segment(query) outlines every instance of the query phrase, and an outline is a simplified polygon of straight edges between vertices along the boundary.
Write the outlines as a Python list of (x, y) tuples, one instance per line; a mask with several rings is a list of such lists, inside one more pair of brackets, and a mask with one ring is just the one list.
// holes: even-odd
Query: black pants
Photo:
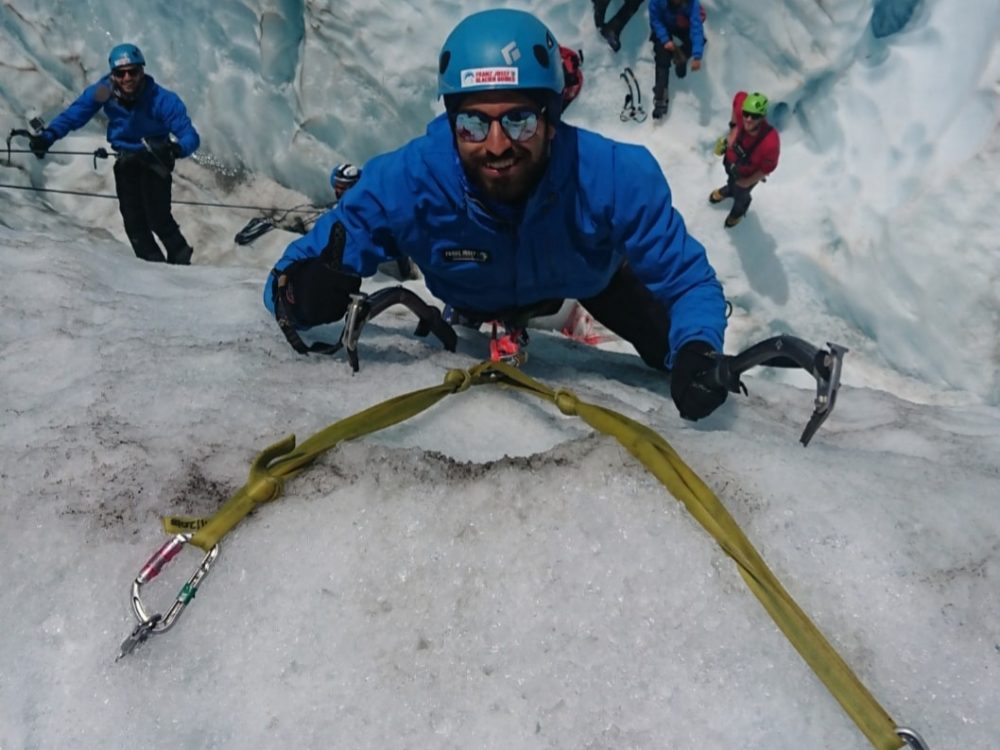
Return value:
[[(655, 369), (664, 370), (669, 348), (670, 317), (667, 308), (641, 281), (627, 263), (623, 263), (606, 288), (591, 298), (578, 300), (583, 307), (600, 323), (632, 345), (647, 365)], [(467, 310), (456, 310), (464, 324), (476, 327), (489, 320), (501, 320), (510, 325), (525, 327), (530, 318), (551, 315), (560, 310), (563, 299), (543, 301), (527, 307), (490, 312)]]
[(682, 30), (670, 30), (671, 36), (680, 40), (680, 48), (684, 58), (679, 58), (675, 53), (667, 51), (655, 37), (651, 38), (654, 55), (655, 74), (654, 87), (654, 104), (665, 104), (669, 97), (669, 78), (671, 65), (677, 63), (678, 77), (683, 77), (682, 70), (686, 75), (686, 65), (693, 52), (693, 44), (689, 29)]
[(728, 174), (727, 185), (723, 188), (720, 191), (724, 197), (733, 198), (733, 204), (729, 215), (735, 217), (743, 217), (747, 212), (752, 200), (751, 192), (756, 185), (748, 187), (742, 187), (736, 184), (736, 180), (740, 178), (735, 167), (736, 166), (723, 162)]
[(607, 27), (613, 30), (616, 34), (620, 34), (625, 26), (642, 4), (643, 0), (624, 0), (623, 4), (609, 22), (605, 20), (606, 12), (611, 0), (592, 0), (594, 8), (595, 25), (599, 30)]
[(641, 281), (627, 263), (623, 263), (606, 288), (593, 297), (579, 300), (580, 304), (599, 322), (632, 345), (646, 364), (654, 369), (666, 370), (666, 359), (669, 352), (670, 317), (668, 309)]
[(141, 259), (153, 262), (164, 262), (164, 256), (153, 235), (157, 236), (166, 251), (166, 263), (189, 264), (192, 251), (171, 213), (171, 198), (172, 178), (169, 172), (161, 168), (162, 175), (138, 158), (122, 158), (115, 164), (114, 171), (117, 195), (125, 230), (136, 256)]

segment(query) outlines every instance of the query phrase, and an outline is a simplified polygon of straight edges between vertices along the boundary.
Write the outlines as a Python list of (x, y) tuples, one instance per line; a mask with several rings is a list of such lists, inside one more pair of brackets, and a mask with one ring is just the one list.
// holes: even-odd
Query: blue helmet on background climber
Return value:
[(129, 43), (124, 43), (115, 46), (109, 54), (109, 67), (113, 70), (119, 67), (134, 65), (145, 66), (145, 60), (142, 53), (136, 45)]
[(445, 98), (446, 107), (450, 109), (457, 101), (456, 95), (491, 90), (539, 90), (545, 93), (545, 104), (550, 119), (558, 120), (564, 83), (564, 75), (558, 42), (549, 29), (537, 18), (528, 12), (511, 9), (493, 9), (472, 14), (460, 22), (447, 37), (439, 56), (438, 95)]

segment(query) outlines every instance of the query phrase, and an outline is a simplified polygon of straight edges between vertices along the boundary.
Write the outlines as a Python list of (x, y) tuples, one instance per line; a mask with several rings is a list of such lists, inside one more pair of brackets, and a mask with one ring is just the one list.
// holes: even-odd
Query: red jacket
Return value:
[[(730, 139), (725, 158), (726, 164), (734, 164), (737, 177), (748, 177), (759, 170), (769, 175), (777, 167), (780, 153), (780, 139), (777, 131), (764, 118), (756, 133), (750, 134), (744, 128), (742, 113), (742, 107), (748, 92), (740, 91), (734, 97), (731, 119), (737, 130), (735, 137)], [(736, 148), (737, 144), (748, 156), (742, 161)]]

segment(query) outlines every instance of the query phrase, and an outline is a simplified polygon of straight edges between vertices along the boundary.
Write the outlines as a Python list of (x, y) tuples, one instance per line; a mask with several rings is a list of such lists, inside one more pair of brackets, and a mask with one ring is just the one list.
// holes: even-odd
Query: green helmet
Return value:
[(767, 115), (768, 105), (768, 100), (766, 96), (758, 92), (748, 94), (743, 103), (742, 112), (763, 116)]

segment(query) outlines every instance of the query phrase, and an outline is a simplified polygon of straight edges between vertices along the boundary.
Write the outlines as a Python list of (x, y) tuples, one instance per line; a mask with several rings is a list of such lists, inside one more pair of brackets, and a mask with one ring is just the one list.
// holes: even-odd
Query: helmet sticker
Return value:
[(490, 67), (488, 68), (477, 68), (463, 69), (460, 76), (461, 86), (463, 88), (478, 86), (500, 84), (517, 86), (519, 69), (515, 67)]
[(517, 45), (516, 41), (511, 41), (501, 49), (501, 53), (504, 59), (504, 62), (510, 65), (514, 64), (520, 59), (521, 55)]

